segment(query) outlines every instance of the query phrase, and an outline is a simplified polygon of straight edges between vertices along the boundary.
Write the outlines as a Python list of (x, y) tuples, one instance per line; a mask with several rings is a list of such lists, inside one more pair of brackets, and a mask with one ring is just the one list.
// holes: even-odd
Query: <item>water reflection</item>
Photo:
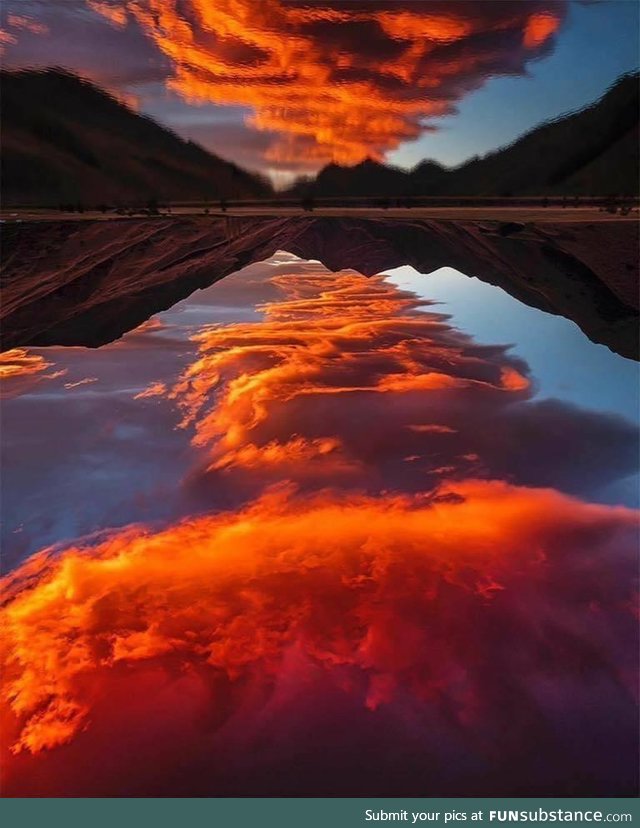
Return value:
[[(69, 452), (51, 513), (68, 514), (71, 501), (96, 530), (141, 519), (155, 523), (102, 533), (32, 557), (6, 579), (9, 602), (2, 618), (12, 655), (6, 660), (8, 787), (14, 793), (138, 795), (302, 794), (623, 793), (635, 786), (635, 657), (632, 583), (637, 532), (635, 511), (589, 502), (604, 486), (636, 470), (637, 429), (617, 416), (587, 411), (558, 400), (537, 400), (528, 365), (501, 346), (479, 344), (456, 330), (424, 301), (380, 276), (369, 280), (349, 271), (330, 276), (322, 266), (282, 255), (224, 282), (196, 298), (112, 346), (90, 353), (80, 349), (42, 351), (64, 376), (47, 380), (5, 406), (23, 427), (20, 458), (29, 456), (36, 411), (59, 397), (61, 422), (50, 417), (51, 469)], [(28, 462), (20, 463), (17, 488), (39, 490)], [(74, 534), (58, 524), (58, 540)], [(89, 768), (100, 758), (100, 778)]]
[(436, 309), (451, 314), (453, 325), (482, 342), (495, 341), (513, 343), (514, 352), (525, 360), (530, 367), (536, 388), (536, 396), (543, 399), (558, 398), (589, 409), (618, 414), (632, 420), (636, 420), (640, 409), (640, 382), (637, 363), (631, 359), (621, 358), (604, 345), (595, 344), (586, 337), (575, 323), (563, 317), (539, 311), (516, 300), (503, 290), (449, 268), (442, 268), (426, 276), (411, 267), (404, 266), (386, 272), (394, 283), (403, 289), (413, 291), (443, 305)]
[(133, 521), (175, 518), (189, 513), (193, 505), (184, 501), (179, 481), (196, 461), (187, 433), (176, 429), (176, 416), (171, 406), (141, 405), (140, 396), (155, 381), (175, 379), (194, 354), (190, 338), (204, 323), (260, 319), (255, 302), (277, 297), (277, 291), (265, 279), (265, 272), (271, 275), (273, 265), (254, 266), (154, 318), (117, 342), (97, 350), (73, 347), (37, 349), (18, 359), (13, 351), (5, 355), (4, 397), (13, 398), (3, 406), (3, 467), (9, 484), (3, 489), (3, 561), (5, 570), (43, 546)]
[[(451, 324), (482, 342), (498, 341), (513, 344), (512, 352), (524, 359), (529, 366), (537, 400), (557, 399), (593, 411), (615, 414), (637, 423), (640, 410), (640, 377), (635, 360), (621, 358), (607, 347), (590, 341), (574, 323), (563, 317), (541, 312), (515, 300), (501, 289), (476, 279), (472, 279), (451, 268), (442, 268), (426, 277), (411, 267), (404, 266), (387, 272), (394, 284), (442, 304), (440, 309), (452, 315)], [(640, 479), (637, 473), (626, 478), (611, 481), (589, 495), (599, 501), (638, 506), (640, 497)]]

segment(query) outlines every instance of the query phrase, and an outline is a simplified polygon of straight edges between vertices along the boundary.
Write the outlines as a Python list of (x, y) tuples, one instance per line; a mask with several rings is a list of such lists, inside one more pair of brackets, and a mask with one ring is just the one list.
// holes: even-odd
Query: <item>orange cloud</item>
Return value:
[(463, 95), (496, 75), (524, 72), (527, 62), (541, 53), (564, 20), (567, 3), (555, 1), (478, 3), (418, 2), (361, 3), (349, 9), (341, 3), (308, 4), (278, 0), (264, 0), (258, 9), (252, 0), (227, 0), (210, 4), (201, 0), (127, 0), (123, 3), (91, 0), (91, 7), (119, 26), (130, 16), (174, 66), (169, 86), (189, 101), (244, 106), (252, 111), (246, 122), (258, 130), (276, 135), (265, 155), (272, 164), (317, 167), (330, 161), (351, 165), (368, 157), (380, 159), (403, 142), (415, 139), (427, 128), (426, 120), (449, 114)]
[(90, 9), (106, 18), (109, 22), (117, 28), (123, 28), (127, 23), (128, 18), (126, 9), (100, 0), (86, 0), (87, 4)]
[[(447, 328), (436, 315), (416, 312), (422, 303), (412, 294), (402, 292), (379, 276), (365, 281), (362, 276), (344, 272), (333, 276), (292, 274), (271, 280), (285, 292), (286, 299), (263, 306), (265, 322), (236, 324), (208, 329), (194, 336), (201, 352), (168, 394), (183, 411), (182, 427), (195, 426), (194, 445), (211, 447), (211, 469), (239, 467), (248, 462), (254, 469), (261, 458), (267, 467), (302, 456), (356, 470), (361, 461), (349, 456), (351, 440), (344, 441), (340, 416), (349, 406), (339, 400), (342, 396), (369, 398), (392, 394), (402, 398), (445, 391), (523, 394), (529, 390), (529, 380), (507, 363), (492, 365), (464, 348), (462, 341), (446, 338)], [(326, 420), (328, 429), (338, 427), (338, 433), (295, 434), (315, 421), (310, 409), (329, 406), (323, 399), (336, 397), (337, 416)], [(284, 428), (286, 438), (283, 444), (273, 429), (273, 422), (295, 429), (293, 436)], [(302, 404), (309, 413), (296, 415), (289, 411)], [(442, 434), (443, 426), (427, 429), (434, 434)]]
[(49, 362), (40, 354), (33, 353), (23, 348), (14, 348), (0, 353), (0, 397), (12, 397), (23, 393), (41, 378), (53, 379), (58, 377), (66, 372), (62, 371), (45, 374), (46, 370), (51, 367), (53, 363)]
[(0, 28), (0, 55), (4, 54), (6, 47), (16, 44), (19, 38), (19, 33), (26, 32), (37, 35), (46, 35), (49, 31), (48, 27), (44, 24), (24, 15), (10, 14), (9, 13), (6, 18), (5, 28)]
[(50, 367), (51, 363), (46, 362), (42, 355), (31, 354), (25, 349), (19, 348), (15, 348), (0, 353), (0, 378), (5, 379), (9, 379), (14, 377), (40, 373)]
[(17, 30), (24, 30), (34, 34), (43, 35), (48, 33), (48, 27), (44, 24), (26, 16), (13, 14), (9, 14), (7, 18), (7, 23), (9, 28)]
[(133, 399), (143, 399), (151, 397), (160, 396), (164, 395), (167, 389), (164, 383), (160, 382), (154, 382), (142, 391), (135, 395)]
[(455, 430), (448, 426), (440, 424), (410, 424), (408, 427), (412, 430), (421, 433), (441, 433), (446, 434), (451, 433), (455, 433)]
[(536, 13), (531, 15), (527, 22), (524, 33), (524, 44), (526, 48), (531, 49), (536, 47), (543, 43), (557, 31), (561, 22), (557, 16), (547, 13)]
[(87, 377), (80, 380), (72, 382), (68, 382), (64, 384), (64, 388), (68, 390), (78, 387), (93, 383), (98, 381), (98, 377)]
[[(435, 485), (444, 477), (505, 477), (536, 486), (559, 486), (572, 493), (591, 493), (593, 485), (633, 471), (628, 449), (637, 442), (637, 433), (603, 418), (580, 414), (555, 402), (531, 403), (533, 391), (526, 366), (500, 348), (483, 348), (450, 328), (445, 317), (428, 312), (416, 295), (399, 290), (380, 276), (367, 279), (352, 272), (329, 273), (305, 266), (269, 280), (282, 294), (281, 300), (262, 306), (263, 321), (205, 328), (193, 337), (199, 353), (176, 382), (152, 385), (155, 396), (162, 396), (178, 405), (182, 428), (192, 431), (192, 443), (203, 459), (200, 467), (191, 474), (187, 483), (207, 499), (226, 491), (227, 503), (260, 495), (261, 487), (285, 478), (307, 488), (328, 480), (374, 492), (391, 485), (415, 492)], [(584, 447), (602, 440), (610, 447), (611, 467), (588, 460), (591, 455)], [(403, 459), (413, 458), (410, 472)], [(567, 461), (551, 460), (559, 454)]]
[[(5, 581), (6, 601), (2, 612), (4, 731), (11, 739), (11, 755), (7, 758), (9, 786), (18, 753), (34, 754), (55, 780), (68, 755), (53, 750), (76, 740), (89, 746), (92, 732), (108, 726), (112, 743), (126, 732), (127, 710), (112, 705), (109, 694), (124, 680), (132, 699), (150, 669), (157, 672), (146, 703), (154, 711), (170, 686), (187, 682), (193, 688), (147, 724), (163, 752), (164, 729), (174, 714), (196, 726), (205, 703), (218, 722), (202, 733), (209, 755), (210, 795), (216, 795), (220, 760), (234, 763), (247, 746), (238, 734), (248, 723), (250, 744), (267, 725), (258, 723), (266, 709), (286, 728), (286, 701), (328, 679), (367, 711), (403, 702), (421, 719), (445, 704), (452, 723), (466, 731), (474, 751), (489, 751), (505, 724), (504, 700), (510, 709), (536, 672), (566, 682), (592, 675), (594, 681), (611, 681), (618, 668), (614, 665), (616, 632), (632, 626), (630, 586), (611, 571), (622, 559), (608, 556), (625, 535), (629, 566), (638, 519), (628, 510), (581, 504), (552, 491), (520, 489), (498, 482), (467, 481), (429, 496), (342, 499), (328, 492), (303, 501), (275, 491), (239, 512), (195, 518), (157, 533), (135, 527), (113, 535), (94, 547), (75, 546), (56, 554), (43, 554)], [(101, 785), (113, 795), (125, 795), (127, 780), (109, 760), (101, 764)], [(555, 643), (539, 664), (537, 625), (552, 624)], [(509, 628), (519, 640), (519, 653), (503, 658), (501, 635)], [(587, 539), (592, 564), (585, 571), (582, 550)], [(528, 729), (516, 716), (508, 727)], [(609, 607), (606, 619), (594, 607)]]

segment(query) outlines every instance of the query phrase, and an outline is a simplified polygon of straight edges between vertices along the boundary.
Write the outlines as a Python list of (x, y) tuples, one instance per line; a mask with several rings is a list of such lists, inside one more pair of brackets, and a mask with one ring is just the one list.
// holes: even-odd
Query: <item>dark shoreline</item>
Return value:
[(426, 274), (446, 265), (499, 287), (527, 305), (572, 319), (590, 339), (627, 358), (639, 359), (638, 314), (638, 221), (614, 218), (573, 221), (515, 221), (381, 217), (324, 216), (309, 214), (286, 217), (254, 216), (187, 216), (10, 222), (3, 226), (2, 309), (2, 348), (57, 345), (97, 347), (114, 340), (164, 309), (251, 263), (266, 259), (280, 248), (306, 259), (318, 259), (331, 270), (351, 268), (368, 275), (406, 264)]

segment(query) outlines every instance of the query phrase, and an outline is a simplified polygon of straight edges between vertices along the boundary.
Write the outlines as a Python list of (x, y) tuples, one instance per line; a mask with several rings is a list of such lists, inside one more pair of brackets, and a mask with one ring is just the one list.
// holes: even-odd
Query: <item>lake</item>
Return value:
[[(100, 350), (55, 347), (5, 352), (3, 535), (5, 585), (13, 599), (7, 622), (16, 655), (11, 664), (9, 789), (16, 795), (227, 795), (632, 795), (636, 778), (635, 722), (636, 630), (633, 619), (637, 543), (639, 375), (636, 364), (590, 342), (572, 322), (526, 307), (495, 287), (445, 267), (428, 276), (405, 267), (367, 279), (352, 270), (336, 273), (281, 251), (196, 294)], [(99, 757), (104, 767), (98, 779), (89, 768)]]

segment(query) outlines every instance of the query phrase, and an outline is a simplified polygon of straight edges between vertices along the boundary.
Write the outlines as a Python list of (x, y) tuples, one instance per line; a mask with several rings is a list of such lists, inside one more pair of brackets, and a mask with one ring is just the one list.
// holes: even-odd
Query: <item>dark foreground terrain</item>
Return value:
[(446, 265), (499, 287), (527, 305), (572, 319), (590, 339), (628, 358), (638, 358), (638, 222), (592, 212), (575, 221), (499, 221), (494, 219), (368, 218), (342, 216), (236, 217), (224, 218), (185, 216), (73, 221), (26, 221), (6, 224), (3, 229), (2, 323), (3, 348), (43, 345), (77, 345), (97, 347), (114, 340), (157, 313), (244, 266), (268, 258), (277, 250), (285, 250), (306, 259), (317, 259), (333, 271), (351, 267), (367, 276), (407, 264), (426, 274)]
[(143, 204), (157, 200), (266, 197), (272, 192), (271, 186), (259, 176), (252, 174), (188, 141), (148, 118), (142, 116), (91, 83), (65, 71), (53, 69), (45, 71), (0, 72), (2, 91), (2, 192), (4, 204), (88, 205), (113, 204), (133, 202)]

